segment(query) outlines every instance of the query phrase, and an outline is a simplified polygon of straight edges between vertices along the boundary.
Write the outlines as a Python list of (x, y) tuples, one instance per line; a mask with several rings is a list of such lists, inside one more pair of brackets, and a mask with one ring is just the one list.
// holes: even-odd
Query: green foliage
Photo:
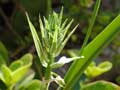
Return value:
[[(44, 73), (39, 77), (42, 81), (35, 79), (34, 80), (35, 72), (29, 69), (32, 64), (32, 58), (31, 54), (26, 54), (21, 58), (15, 61), (10, 64), (8, 61), (8, 52), (4, 45), (0, 41), (0, 90), (48, 90), (49, 86), (51, 82), (56, 82), (60, 87), (56, 90), (61, 90), (63, 87), (63, 90), (71, 90), (84, 72), (89, 79), (90, 79), (102, 74), (102, 73), (106, 72), (112, 68), (111, 62), (102, 62), (97, 66), (93, 61), (103, 49), (109, 44), (119, 31), (120, 25), (120, 15), (117, 16), (113, 22), (106, 27), (93, 41), (88, 44), (88, 39), (90, 39), (90, 35), (93, 29), (94, 32), (91, 36), (93, 39), (103, 28), (103, 26), (107, 25), (111, 19), (114, 13), (108, 12), (106, 14), (106, 11), (101, 14), (97, 16), (101, 0), (62, 0), (64, 6), (65, 4), (66, 13), (70, 13), (66, 17), (74, 16), (76, 19), (76, 21), (80, 21), (80, 28), (82, 28), (82, 32), (84, 32), (84, 28), (89, 21), (88, 16), (91, 15), (91, 9), (88, 9), (96, 2), (95, 8), (89, 24), (88, 31), (84, 33), (86, 36), (82, 47), (79, 51), (75, 53), (71, 52), (72, 58), (68, 58), (63, 55), (56, 63), (55, 60), (57, 56), (59, 56), (64, 47), (71, 36), (75, 31), (77, 25), (69, 32), (73, 23), (73, 20), (70, 21), (66, 18), (62, 23), (63, 13), (63, 7), (59, 15), (55, 12), (51, 12), (52, 6), (58, 0), (34, 0), (36, 1), (30, 0), (18, 0), (20, 1), (12, 0), (14, 1), (7, 0), (2, 0), (0, 3), (5, 3), (0, 5), (0, 20), (5, 18), (6, 26), (11, 30), (3, 30), (6, 31), (10, 31), (14, 35), (13, 39), (5, 40), (6, 45), (12, 46), (11, 41), (16, 42), (20, 45), (20, 51), (18, 50), (17, 54), (21, 53), (21, 49), (26, 49), (31, 42), (31, 38), (29, 38), (26, 25), (25, 18), (23, 14), (26, 10), (30, 15), (26, 14), (29, 25), (33, 38), (37, 52), (39, 58), (44, 70), (40, 72), (41, 68), (38, 68), (39, 64), (35, 65), (38, 69), (39, 74)], [(111, 83), (104, 81), (99, 81), (91, 83), (85, 83), (81, 86), (81, 90), (119, 90), (120, 87)], [(59, 75), (51, 71), (53, 70), (73, 61), (74, 62), (66, 74), (64, 79)], [(43, 18), (39, 17), (39, 23), (40, 33), (37, 33), (37, 30), (34, 28), (38, 26), (36, 22), (34, 26), (31, 22), (37, 21), (35, 15), (39, 13), (40, 11), (41, 16), (46, 15)], [(4, 9), (4, 4), (8, 3), (9, 1), (12, 2), (14, 8), (12, 8), (10, 15), (7, 15), (6, 10), (6, 6)], [(120, 62), (118, 53), (116, 50), (115, 54), (117, 54), (112, 58), (116, 61), (113, 64), (113, 66), (119, 70), (118, 66)], [(115, 49), (119, 49), (120, 44), (118, 40), (113, 41), (114, 46), (111, 46)], [(113, 1), (111, 0), (107, 2), (118, 2), (118, 4), (113, 5), (118, 11), (119, 6), (119, 0)], [(77, 37), (75, 34), (72, 38), (74, 42), (77, 42), (78, 35), (77, 33)], [(93, 27), (96, 17), (98, 18), (97, 22), (94, 28)], [(117, 76), (116, 80), (119, 84), (120, 78)], [(9, 54), (14, 54), (11, 50)], [(29, 16), (32, 17), (30, 21)], [(14, 41), (14, 37), (16, 37), (15, 41)], [(20, 35), (17, 33), (19, 31)], [(23, 35), (24, 31), (26, 33)], [(13, 46), (14, 50), (16, 48)], [(3, 8), (3, 13), (2, 11)], [(10, 23), (9, 21), (10, 18)], [(1, 25), (0, 27), (1, 30)], [(4, 41), (4, 36), (3, 39)], [(0, 23), (1, 24), (1, 20)]]
[[(77, 62), (75, 61), (71, 67), (66, 75), (66, 78), (65, 79), (68, 84), (67, 86), (66, 84), (66, 87), (70, 84), (74, 82), (75, 82), (75, 77), (77, 82), (78, 77), (80, 77), (83, 72), (92, 60), (97, 56), (98, 56), (98, 55), (101, 51), (101, 50), (107, 46), (119, 32), (119, 30), (120, 24), (119, 26), (120, 19), (120, 15), (118, 15), (103, 31), (104, 32), (102, 32), (90, 43), (85, 47), (82, 53), (83, 56), (85, 56), (85, 58), (78, 61)], [(71, 74), (72, 71), (72, 76)]]
[(45, 86), (43, 85), (41, 81), (37, 80), (31, 80), (31, 81), (26, 83), (23, 88), (22, 86), (19, 90), (45, 90)]
[[(54, 62), (55, 57), (58, 56), (66, 44), (71, 35), (73, 34), (78, 25), (75, 26), (71, 32), (67, 35), (68, 31), (69, 30), (71, 25), (73, 22), (73, 20), (72, 20), (67, 24), (68, 19), (66, 19), (62, 24), (63, 7), (60, 13), (61, 14), (58, 14), (54, 12), (53, 13), (51, 16), (50, 14), (47, 20), (44, 16), (43, 23), (40, 17), (39, 16), (40, 30), (41, 37), (39, 39), (39, 37), (34, 26), (31, 22), (29, 18), (27, 12), (26, 14), (27, 18), (30, 28), (33, 38), (37, 52), (38, 55), (43, 67), (46, 67), (45, 76), (46, 80), (51, 80), (51, 69), (60, 67), (67, 63), (68, 63), (76, 59), (83, 58), (83, 57), (67, 58), (64, 57), (59, 60), (57, 61), (59, 62)], [(57, 82), (61, 81), (61, 79), (56, 77), (55, 81), (59, 84), (61, 84)], [(47, 85), (47, 88), (48, 86), (51, 81), (49, 81)], [(55, 80), (53, 79), (52, 79), (53, 81)]]
[[(75, 61), (70, 68), (67, 73), (65, 77), (66, 85), (64, 89), (65, 90), (69, 89), (69, 90), (73, 89), (72, 88), (80, 77), (84, 71), (93, 59), (95, 59), (101, 51), (101, 50), (107, 46), (119, 32), (120, 24), (119, 26), (120, 19), (120, 15), (118, 15), (103, 31), (92, 41), (84, 48), (81, 54), (81, 55), (85, 57), (85, 58), (78, 60), (80, 61)], [(98, 1), (100, 0), (96, 0)]]
[(3, 64), (1, 65), (0, 70), (0, 81), (1, 79), (3, 83), (4, 81), (4, 83), (8, 88), (20, 81), (25, 75), (28, 71), (29, 70), (31, 65), (32, 65), (32, 55), (31, 54), (27, 54), (23, 56), (23, 57), (18, 60), (14, 62), (8, 67), (7, 65)]
[[(64, 64), (67, 62), (67, 61), (64, 61), (65, 59), (59, 61), (56, 63), (54, 63), (54, 58), (59, 55), (61, 51), (65, 45), (68, 40), (75, 30), (77, 26), (70, 32), (68, 36), (66, 36), (67, 32), (73, 21), (73, 20), (67, 25), (66, 26), (67, 20), (67, 19), (62, 23), (62, 16), (63, 10), (61, 10), (61, 12), (59, 15), (54, 12), (53, 13), (51, 16), (50, 14), (47, 20), (44, 16), (44, 22), (42, 22), (41, 18), (39, 18), (40, 28), (40, 32), (41, 36), (39, 40), (39, 37), (34, 26), (31, 22), (29, 18), (27, 12), (26, 14), (27, 18), (30, 28), (33, 38), (36, 48), (38, 55), (43, 66), (46, 67), (46, 72), (45, 76), (47, 80), (49, 80), (51, 76), (51, 68), (62, 66), (61, 63)], [(120, 22), (120, 15), (113, 20), (113, 22), (106, 27), (91, 43), (86, 46), (87, 42), (94, 24), (95, 20), (95, 19), (97, 15), (101, 0), (97, 0), (94, 10), (92, 18), (88, 29), (88, 33), (87, 34), (81, 50), (80, 55), (85, 57), (86, 58), (82, 58), (78, 61), (75, 61), (69, 70), (65, 77), (66, 84), (65, 85), (63, 89), (64, 90), (71, 90), (72, 88), (75, 84), (84, 71), (90, 63), (101, 51), (103, 48), (109, 44), (119, 31), (118, 28), (120, 27), (118, 23)], [(87, 75), (90, 76), (94, 77), (99, 75), (107, 71), (112, 67), (111, 63), (107, 62), (104, 62), (97, 67), (94, 65), (90, 68), (94, 68), (94, 69), (96, 73), (93, 76), (92, 72), (88, 72), (91, 71), (87, 69), (86, 72)], [(69, 59), (66, 59), (68, 62), (69, 62)], [(70, 60), (71, 62), (73, 59)], [(48, 84), (47, 87), (49, 84), (48, 82)], [(63, 87), (62, 84), (61, 86)]]
[(84, 84), (81, 89), (82, 90), (119, 90), (120, 88), (120, 87), (112, 83), (104, 81), (98, 81), (88, 84)]
[(59, 55), (62, 50), (70, 37), (74, 32), (77, 27), (76, 25), (75, 28), (70, 32), (68, 36), (66, 36), (67, 33), (73, 21), (74, 20), (69, 21), (71, 22), (67, 24), (67, 18), (62, 24), (62, 21), (63, 9), (62, 9), (60, 14), (59, 15), (56, 13), (54, 11), (52, 15), (49, 15), (48, 19), (47, 20), (44, 16), (44, 22), (45, 26), (44, 26), (42, 21), (40, 17), (39, 19), (40, 27), (41, 34), (41, 38), (40, 40), (38, 36), (35, 28), (32, 24), (27, 14), (26, 13), (29, 24), (30, 28), (35, 44), (37, 52), (43, 66), (46, 67), (48, 66), (48, 63), (53, 63), (54, 61), (49, 58), (52, 56), (54, 58)]
[[(100, 63), (97, 67), (95, 63), (96, 62), (92, 62), (87, 68), (84, 72), (87, 77), (89, 78), (93, 78), (102, 74), (105, 72), (109, 71), (112, 67), (112, 63), (111, 63), (107, 61)], [(94, 72), (94, 73), (93, 74), (93, 72)]]

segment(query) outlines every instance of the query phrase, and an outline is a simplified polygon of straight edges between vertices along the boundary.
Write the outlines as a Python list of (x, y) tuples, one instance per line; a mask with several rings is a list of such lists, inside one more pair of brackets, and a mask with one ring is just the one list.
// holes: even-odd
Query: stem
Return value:
[[(48, 80), (50, 80), (51, 76), (51, 70), (52, 72), (51, 63), (53, 63), (54, 59), (55, 58), (51, 56), (53, 55), (49, 55), (49, 60), (50, 60), (46, 69), (45, 74), (45, 79)], [(49, 84), (49, 81), (48, 82), (46, 85), (47, 88), (45, 89), (48, 90), (50, 82)]]
[(49, 63), (45, 73), (45, 79), (48, 80), (50, 79), (51, 73), (51, 67)]
[(50, 16), (49, 15), (52, 11), (52, 0), (46, 0), (46, 16)]

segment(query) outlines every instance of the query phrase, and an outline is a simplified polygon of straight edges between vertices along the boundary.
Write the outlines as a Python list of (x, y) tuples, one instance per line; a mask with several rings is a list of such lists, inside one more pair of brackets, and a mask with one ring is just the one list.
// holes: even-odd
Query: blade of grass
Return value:
[[(86, 36), (80, 51), (80, 55), (81, 55), (84, 49), (84, 48), (86, 45), (90, 36), (93, 26), (95, 22), (96, 17), (98, 13), (101, 1), (102, 0), (97, 0), (95, 5), (92, 17), (90, 22)], [(66, 77), (66, 79), (68, 78), (70, 77)], [(76, 63), (77, 63), (77, 62), (76, 61)]]
[(66, 86), (65, 86), (63, 90), (71, 90), (80, 77), (83, 73), (83, 72), (91, 62), (91, 61), (95, 59), (104, 48), (109, 44), (120, 31), (120, 14), (104, 29), (91, 43), (90, 43), (86, 46), (81, 55), (85, 57), (85, 58), (78, 60), (80, 61), (75, 61), (70, 68), (65, 77)]
[(87, 33), (83, 43), (82, 47), (80, 51), (80, 55), (81, 54), (83, 50), (87, 43), (92, 31), (96, 18), (100, 7), (101, 0), (97, 0), (94, 8), (93, 14), (90, 21)]

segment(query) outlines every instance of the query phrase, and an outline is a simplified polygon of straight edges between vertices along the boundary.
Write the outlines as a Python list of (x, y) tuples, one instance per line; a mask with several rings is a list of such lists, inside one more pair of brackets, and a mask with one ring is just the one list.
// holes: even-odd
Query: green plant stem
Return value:
[(48, 80), (49, 80), (51, 75), (51, 67), (49, 63), (46, 69), (45, 75), (45, 79)]
[(49, 61), (51, 62), (49, 62), (45, 72), (45, 79), (48, 80), (48, 83), (46, 85), (46, 90), (48, 90), (49, 86), (49, 79), (50, 81), (51, 75), (51, 70), (52, 72), (51, 64), (54, 60), (55, 59), (51, 56), (53, 55), (49, 55)]

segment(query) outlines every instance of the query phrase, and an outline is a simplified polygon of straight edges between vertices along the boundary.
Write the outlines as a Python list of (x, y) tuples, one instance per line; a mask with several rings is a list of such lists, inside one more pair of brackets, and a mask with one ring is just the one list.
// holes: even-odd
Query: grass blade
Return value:
[(103, 31), (90, 43), (86, 46), (81, 55), (85, 57), (85, 58), (82, 59), (74, 62), (67, 73), (65, 77), (66, 85), (64, 89), (62, 90), (71, 90), (72, 88), (80, 77), (84, 71), (91, 62), (91, 61), (95, 59), (103, 49), (107, 46), (120, 31), (120, 15), (118, 15)]
[(80, 51), (80, 55), (81, 54), (83, 50), (87, 43), (90, 36), (95, 22), (99, 9), (101, 1), (102, 0), (97, 0), (96, 3), (93, 13), (93, 14), (90, 21), (87, 33), (84, 41), (82, 47)]

